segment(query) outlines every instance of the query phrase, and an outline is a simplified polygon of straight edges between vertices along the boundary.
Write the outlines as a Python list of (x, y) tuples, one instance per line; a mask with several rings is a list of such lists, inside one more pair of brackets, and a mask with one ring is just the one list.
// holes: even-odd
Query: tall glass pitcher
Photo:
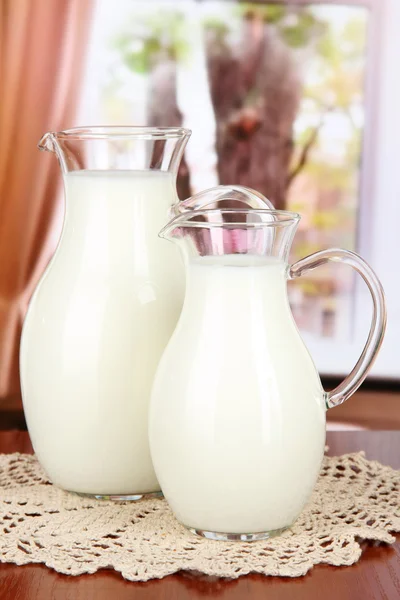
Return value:
[[(309, 498), (319, 473), (325, 445), (325, 411), (348, 398), (364, 379), (380, 346), (385, 328), (386, 314), (382, 288), (372, 269), (356, 254), (340, 249), (320, 251), (289, 267), (288, 254), (299, 219), (298, 214), (282, 211), (228, 210), (190, 212), (176, 217), (160, 234), (177, 244), (185, 257), (187, 272), (186, 296), (180, 320), (159, 364), (153, 389), (150, 411), (150, 446), (156, 473), (165, 496), (179, 520), (193, 531), (212, 539), (257, 540), (279, 533), (294, 522)], [(373, 321), (365, 349), (352, 372), (337, 389), (324, 393), (316, 368), (300, 337), (290, 310), (285, 283), (328, 261), (342, 262), (351, 266), (366, 280), (373, 298)]]
[(66, 208), (63, 232), (55, 255), (33, 296), (25, 322), (21, 346), (21, 378), (24, 408), (31, 439), (38, 458), (53, 482), (68, 490), (100, 496), (138, 497), (142, 494), (159, 490), (148, 447), (147, 418), (150, 389), (158, 360), (174, 328), (181, 310), (184, 292), (184, 271), (177, 249), (159, 239), (158, 233), (170, 213), (213, 204), (216, 200), (244, 198), (245, 206), (261, 206), (265, 200), (254, 192), (237, 188), (220, 187), (179, 203), (176, 191), (176, 174), (190, 131), (178, 128), (93, 127), (45, 134), (38, 148), (56, 153), (62, 172), (66, 197)]

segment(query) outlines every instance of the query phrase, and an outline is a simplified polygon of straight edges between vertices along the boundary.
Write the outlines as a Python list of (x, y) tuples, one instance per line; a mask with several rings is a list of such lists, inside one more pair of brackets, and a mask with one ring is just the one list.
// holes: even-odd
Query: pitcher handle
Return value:
[(372, 321), (367, 341), (361, 354), (354, 368), (341, 384), (331, 391), (326, 393), (326, 402), (327, 408), (338, 406), (348, 399), (358, 388), (366, 377), (376, 357), (383, 340), (386, 324), (386, 307), (385, 298), (382, 286), (377, 276), (371, 267), (357, 253), (341, 249), (330, 249), (317, 252), (302, 259), (292, 265), (289, 271), (289, 278), (295, 279), (304, 273), (328, 262), (336, 262), (348, 264), (359, 273), (367, 285), (371, 294), (373, 302), (373, 312)]
[(248, 187), (236, 185), (220, 185), (215, 187), (207, 189), (185, 200), (179, 202), (172, 206), (172, 216), (176, 216), (186, 211), (201, 210), (211, 206), (218, 202), (230, 200), (244, 204), (247, 208), (260, 209), (270, 209), (274, 210), (273, 204), (259, 192)]

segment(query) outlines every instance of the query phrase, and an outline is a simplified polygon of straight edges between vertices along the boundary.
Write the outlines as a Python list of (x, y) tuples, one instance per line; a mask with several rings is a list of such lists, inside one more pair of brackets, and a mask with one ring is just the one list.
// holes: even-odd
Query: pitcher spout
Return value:
[(42, 137), (38, 143), (38, 148), (42, 151), (46, 151), (55, 153), (56, 151), (56, 137), (54, 133), (52, 132), (46, 132)]
[(60, 166), (63, 173), (65, 173), (72, 169), (69, 168), (68, 161), (68, 146), (69, 145), (65, 146), (65, 140), (62, 135), (65, 132), (46, 132), (42, 137), (38, 143), (37, 147), (42, 151), (50, 152), (56, 155)]

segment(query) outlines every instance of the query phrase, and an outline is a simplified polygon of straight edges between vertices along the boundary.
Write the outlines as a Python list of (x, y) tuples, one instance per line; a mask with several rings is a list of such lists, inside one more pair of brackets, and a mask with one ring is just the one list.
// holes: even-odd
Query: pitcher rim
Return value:
[[(206, 209), (190, 211), (181, 214), (175, 217), (166, 225), (162, 229), (159, 233), (159, 238), (167, 237), (171, 230), (187, 227), (208, 229), (215, 228), (223, 228), (227, 229), (242, 228), (260, 229), (266, 227), (277, 227), (281, 226), (285, 227), (296, 224), (300, 221), (301, 215), (295, 212), (275, 209), (257, 209), (245, 208), (241, 209), (233, 208), (224, 208), (222, 209)], [(271, 221), (245, 222), (241, 221), (217, 222), (192, 221), (194, 217), (222, 214), (258, 214), (260, 217), (270, 215), (279, 217), (279, 220)]]
[(149, 140), (154, 139), (160, 140), (175, 139), (190, 137), (192, 130), (181, 127), (162, 127), (140, 126), (83, 126), (66, 129), (56, 132), (51, 132), (53, 136), (58, 138), (81, 139), (101, 139), (116, 138)]

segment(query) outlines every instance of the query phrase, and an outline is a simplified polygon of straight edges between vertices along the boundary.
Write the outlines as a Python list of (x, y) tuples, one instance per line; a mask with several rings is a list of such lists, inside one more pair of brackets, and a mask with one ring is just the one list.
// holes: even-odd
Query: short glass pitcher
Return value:
[[(150, 446), (154, 467), (163, 492), (178, 520), (193, 532), (212, 539), (253, 541), (278, 534), (292, 525), (308, 501), (318, 477), (324, 452), (326, 409), (341, 404), (355, 391), (367, 375), (383, 339), (386, 317), (384, 294), (377, 276), (361, 257), (350, 251), (333, 249), (317, 252), (289, 266), (288, 255), (300, 216), (287, 211), (226, 209), (188, 212), (175, 218), (161, 231), (160, 236), (179, 245), (186, 264), (186, 292), (183, 310), (175, 330), (158, 366), (151, 398), (149, 424)], [(324, 391), (316, 368), (300, 336), (290, 309), (287, 293), (287, 282), (329, 261), (348, 264), (360, 274), (368, 285), (373, 301), (373, 318), (367, 342), (360, 358), (348, 377), (333, 392)]]

